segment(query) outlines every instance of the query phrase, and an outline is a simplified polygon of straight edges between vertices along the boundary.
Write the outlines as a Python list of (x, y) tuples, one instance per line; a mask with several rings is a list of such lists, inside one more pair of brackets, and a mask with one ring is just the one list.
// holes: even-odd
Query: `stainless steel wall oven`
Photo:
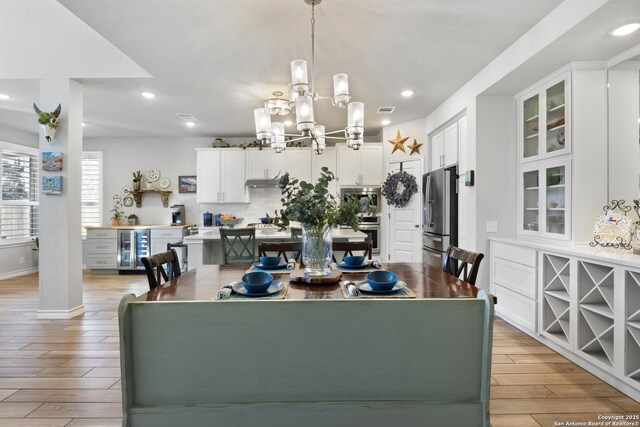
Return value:
[(382, 199), (381, 198), (381, 191), (380, 187), (345, 187), (340, 189), (340, 196), (342, 200), (346, 200), (348, 197), (367, 198), (376, 211), (370, 215), (364, 215), (360, 217), (359, 226), (359, 230), (367, 234), (369, 240), (373, 241), (373, 254), (380, 254), (380, 216)]

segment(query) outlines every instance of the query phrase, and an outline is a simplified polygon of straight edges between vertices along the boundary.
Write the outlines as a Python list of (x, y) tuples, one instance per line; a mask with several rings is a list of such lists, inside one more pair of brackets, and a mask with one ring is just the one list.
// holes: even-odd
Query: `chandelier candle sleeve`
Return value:
[(295, 60), (291, 62), (292, 88), (293, 90), (298, 92), (300, 95), (308, 93), (308, 81), (307, 64), (305, 60)]
[(348, 145), (355, 149), (358, 149), (362, 142), (364, 130), (364, 104), (361, 102), (350, 102), (348, 105), (348, 125), (346, 129), (347, 136), (350, 140)]
[(314, 129), (314, 133), (315, 137), (312, 143), (312, 147), (316, 154), (322, 154), (322, 153), (326, 147), (325, 134), (325, 126), (321, 125), (316, 125)]
[(313, 99), (311, 95), (306, 95), (304, 96), (298, 96), (295, 101), (296, 105), (296, 115), (297, 129), (302, 132), (303, 131), (307, 131), (313, 129), (315, 125), (314, 117), (313, 104)]
[(272, 125), (273, 138), (272, 147), (276, 153), (281, 153), (286, 147), (285, 137), (284, 122), (273, 122)]
[(348, 82), (348, 75), (343, 73), (333, 75), (334, 93), (334, 103), (338, 106), (342, 108), (346, 106), (348, 101), (350, 100)]
[(255, 124), (256, 128), (256, 135), (258, 139), (262, 141), (270, 139), (272, 134), (271, 125), (270, 113), (269, 109), (265, 108), (254, 109)]

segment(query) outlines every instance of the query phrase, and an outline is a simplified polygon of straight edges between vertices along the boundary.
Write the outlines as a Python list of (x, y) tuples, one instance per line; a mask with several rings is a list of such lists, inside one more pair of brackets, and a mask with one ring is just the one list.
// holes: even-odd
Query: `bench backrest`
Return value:
[[(427, 412), (452, 422), (476, 420), (469, 425), (488, 426), (489, 388), (492, 336), (493, 302), (482, 290), (478, 299), (352, 300), (304, 300), (264, 301), (231, 300), (211, 302), (136, 302), (132, 294), (124, 297), (119, 307), (124, 425), (154, 425), (141, 422), (146, 416), (155, 423), (170, 420), (169, 413), (177, 414), (190, 405), (203, 405), (209, 409), (199, 411), (215, 417), (213, 405), (244, 405), (242, 412), (252, 412), (246, 404), (302, 404), (298, 412), (315, 411), (303, 405), (330, 405), (322, 411), (315, 409), (318, 419), (330, 412), (329, 407), (339, 412), (350, 405), (379, 404), (376, 408), (384, 412), (384, 404), (414, 402), (419, 409), (436, 405), (445, 415), (433, 409)], [(216, 425), (239, 425), (232, 415), (225, 413), (225, 420)], [(285, 415), (279, 414), (276, 425), (287, 425)], [(401, 413), (409, 417), (422, 417), (405, 408)], [(270, 425), (267, 416), (261, 415), (261, 425)], [(184, 414), (172, 421), (184, 422), (188, 417)], [(409, 421), (398, 420), (398, 425), (412, 425)], [(148, 408), (160, 408), (161, 416)], [(293, 417), (297, 426), (302, 419)], [(189, 425), (197, 425), (195, 417)]]

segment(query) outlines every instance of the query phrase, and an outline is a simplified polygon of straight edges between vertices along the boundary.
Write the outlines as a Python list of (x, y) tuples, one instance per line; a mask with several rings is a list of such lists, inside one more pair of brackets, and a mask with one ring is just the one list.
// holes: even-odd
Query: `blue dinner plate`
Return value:
[(395, 286), (389, 290), (379, 291), (372, 289), (368, 282), (364, 282), (356, 283), (356, 287), (361, 291), (372, 293), (382, 293), (380, 294), (395, 292), (404, 288), (408, 285), (403, 281), (398, 280)]
[(284, 285), (281, 281), (276, 281), (274, 280), (269, 287), (266, 292), (262, 293), (252, 293), (247, 291), (243, 286), (242, 282), (237, 282), (232, 285), (232, 289), (236, 292), (240, 294), (253, 297), (256, 296), (265, 296), (269, 295), (274, 294), (282, 290)]
[(366, 262), (362, 264), (358, 265), (349, 265), (343, 262), (341, 262), (337, 265), (342, 269), (351, 270), (357, 270), (364, 269), (370, 267), (371, 267), (372, 263), (370, 262)]
[(262, 264), (259, 262), (254, 263), (253, 265), (257, 268), (261, 270), (269, 270), (285, 268), (287, 266), (287, 262), (283, 260), (281, 260), (279, 264), (272, 266), (266, 266)]

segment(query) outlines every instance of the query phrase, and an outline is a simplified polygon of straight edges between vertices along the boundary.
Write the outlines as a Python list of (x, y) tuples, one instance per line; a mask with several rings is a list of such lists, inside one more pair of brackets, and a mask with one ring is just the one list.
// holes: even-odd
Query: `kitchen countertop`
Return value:
[(100, 230), (123, 229), (137, 230), (146, 229), (152, 229), (175, 228), (186, 228), (191, 226), (195, 226), (195, 224), (175, 225), (126, 225), (122, 225), (112, 226), (111, 225), (107, 226), (89, 226), (85, 228), (88, 230)]
[[(201, 242), (205, 240), (220, 240), (220, 227), (203, 228), (200, 226), (198, 234), (186, 236), (183, 240), (186, 243), (190, 243)], [(256, 227), (256, 240), (265, 240), (290, 239), (291, 235), (289, 231), (278, 231), (277, 227), (273, 227), (275, 230), (258, 227)], [(341, 239), (357, 241), (358, 240), (364, 240), (367, 236), (367, 234), (359, 231), (354, 231), (351, 229), (334, 229), (332, 232), (333, 239)]]

